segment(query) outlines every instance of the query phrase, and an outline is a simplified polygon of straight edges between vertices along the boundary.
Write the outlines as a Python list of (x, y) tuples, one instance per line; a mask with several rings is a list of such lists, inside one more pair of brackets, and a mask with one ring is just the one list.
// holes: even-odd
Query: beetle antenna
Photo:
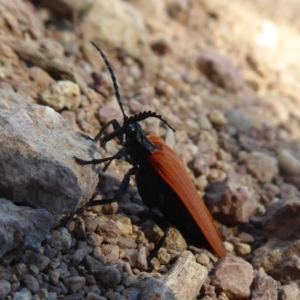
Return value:
[(148, 118), (152, 117), (156, 118), (160, 120), (164, 123), (174, 132), (175, 132), (174, 128), (170, 125), (169, 124), (166, 120), (163, 119), (161, 115), (160, 115), (155, 112), (149, 111), (145, 111), (134, 115), (134, 116), (129, 117), (127, 121), (125, 122), (128, 124), (136, 123), (144, 120)]
[(102, 57), (109, 72), (110, 73), (114, 88), (116, 98), (117, 98), (118, 103), (123, 115), (124, 120), (125, 122), (128, 118), (125, 113), (124, 110), (119, 91), (119, 88), (116, 77), (115, 76), (112, 68), (104, 53), (99, 46), (92, 41), (91, 40), (91, 44), (95, 47)]

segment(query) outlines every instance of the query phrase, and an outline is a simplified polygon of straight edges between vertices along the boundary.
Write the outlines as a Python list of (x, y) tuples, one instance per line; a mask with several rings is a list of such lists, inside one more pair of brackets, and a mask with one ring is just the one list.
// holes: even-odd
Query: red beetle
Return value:
[[(104, 204), (114, 202), (121, 198), (125, 193), (129, 185), (130, 176), (135, 174), (138, 191), (145, 205), (151, 209), (157, 207), (163, 215), (163, 218), (155, 214), (151, 216), (165, 231), (164, 235), (150, 255), (150, 259), (155, 255), (163, 243), (167, 235), (169, 224), (175, 225), (187, 239), (197, 246), (201, 245), (203, 241), (203, 236), (215, 253), (221, 258), (227, 256), (219, 233), (209, 212), (195, 187), (184, 166), (175, 153), (160, 137), (153, 135), (146, 136), (138, 122), (151, 117), (160, 119), (163, 122), (170, 128), (174, 130), (162, 117), (155, 112), (150, 111), (140, 113), (130, 117), (126, 116), (120, 97), (117, 82), (112, 69), (106, 57), (102, 51), (95, 43), (91, 42), (94, 47), (98, 50), (104, 60), (112, 79), (117, 99), (124, 118), (122, 127), (115, 118), (106, 124), (105, 124), (94, 140), (95, 142), (99, 141), (102, 148), (110, 140), (117, 138), (123, 147), (120, 151), (111, 157), (87, 161), (74, 157), (77, 163), (84, 165), (87, 164), (99, 164), (107, 161), (108, 163), (104, 170), (106, 170), (109, 164), (115, 159), (125, 158), (125, 160), (133, 166), (125, 175), (120, 185), (118, 193), (115, 198), (90, 202), (87, 206)], [(104, 132), (110, 124), (115, 128), (113, 132), (104, 137)]]

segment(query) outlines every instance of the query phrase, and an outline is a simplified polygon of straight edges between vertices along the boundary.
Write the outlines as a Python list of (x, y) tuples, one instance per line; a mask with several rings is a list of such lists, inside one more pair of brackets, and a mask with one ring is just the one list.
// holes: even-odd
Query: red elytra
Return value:
[(188, 173), (183, 164), (179, 159), (175, 152), (165, 143), (163, 139), (158, 136), (150, 135), (146, 137), (152, 144), (161, 149), (157, 150), (154, 150), (152, 154), (147, 156), (149, 161), (159, 176), (171, 187), (181, 200), (200, 229), (213, 250), (221, 258), (225, 257), (226, 253), (222, 241), (222, 239), (207, 208), (195, 187)]

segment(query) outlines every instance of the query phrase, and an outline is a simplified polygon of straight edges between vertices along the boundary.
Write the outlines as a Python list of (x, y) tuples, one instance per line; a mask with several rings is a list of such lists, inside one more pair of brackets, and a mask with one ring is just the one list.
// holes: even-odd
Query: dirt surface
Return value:
[[(153, 262), (154, 271), (148, 274), (146, 255), (163, 233), (144, 217), (147, 211), (137, 192), (134, 177), (125, 198), (118, 203), (90, 208), (76, 215), (67, 227), (55, 220), (49, 235), (35, 251), (22, 248), (5, 250), (0, 263), (0, 299), (271, 299), (300, 299), (300, 246), (300, 223), (298, 219), (300, 207), (300, 86), (300, 22), (298, 17), (299, 1), (275, 1), (169, 0), (138, 1), (106, 0), (42, 1), (0, 0), (0, 101), (9, 103), (7, 92), (16, 92), (27, 105), (47, 105), (54, 109), (73, 131), (95, 137), (105, 123), (114, 118), (122, 122), (122, 115), (118, 106), (109, 74), (100, 55), (88, 41), (93, 40), (102, 48), (114, 69), (125, 110), (128, 115), (150, 110), (158, 112), (175, 129), (175, 133), (157, 119), (148, 119), (140, 123), (146, 133), (153, 133), (163, 138), (183, 162), (212, 215), (223, 238), (228, 257), (219, 261), (208, 251), (189, 245), (175, 229)], [(93, 199), (112, 197), (130, 166), (123, 160), (112, 162), (105, 174), (101, 174)], [(175, 289), (181, 279), (173, 278), (172, 267), (186, 248), (193, 253), (197, 264), (192, 259), (187, 266), (200, 278), (195, 293), (188, 293), (192, 288), (186, 285), (186, 298)], [(114, 154), (122, 147), (115, 141), (110, 141), (104, 149), (97, 149), (104, 158)], [(16, 203), (3, 187), (4, 178), (0, 184), (1, 196)], [(65, 149), (63, 137), (57, 136), (57, 144), (63, 153)], [(80, 189), (87, 188), (86, 178), (92, 174), (80, 177)], [(26, 198), (25, 205), (48, 209), (49, 205), (34, 205)], [(71, 206), (88, 201), (77, 196)], [(187, 265), (180, 260), (180, 269), (183, 273)], [(8, 129), (8, 122), (3, 121), (1, 127)], [(7, 135), (1, 144), (2, 149), (8, 139)], [(0, 103), (0, 112), (8, 108)], [(18, 109), (13, 105), (12, 116)], [(224, 280), (229, 273), (233, 278)], [(1, 155), (1, 165), (6, 163)], [(17, 117), (15, 122), (23, 124)]]

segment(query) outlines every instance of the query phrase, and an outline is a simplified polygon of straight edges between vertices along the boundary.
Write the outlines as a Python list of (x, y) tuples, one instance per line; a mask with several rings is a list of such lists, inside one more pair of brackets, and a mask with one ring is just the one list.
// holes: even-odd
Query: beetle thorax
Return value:
[(136, 164), (141, 165), (144, 160), (145, 162), (146, 156), (151, 154), (155, 148), (150, 142), (147, 138), (141, 127), (138, 123), (133, 123), (128, 126), (125, 132), (125, 142), (124, 146), (127, 150), (128, 154), (129, 154), (133, 164)]

